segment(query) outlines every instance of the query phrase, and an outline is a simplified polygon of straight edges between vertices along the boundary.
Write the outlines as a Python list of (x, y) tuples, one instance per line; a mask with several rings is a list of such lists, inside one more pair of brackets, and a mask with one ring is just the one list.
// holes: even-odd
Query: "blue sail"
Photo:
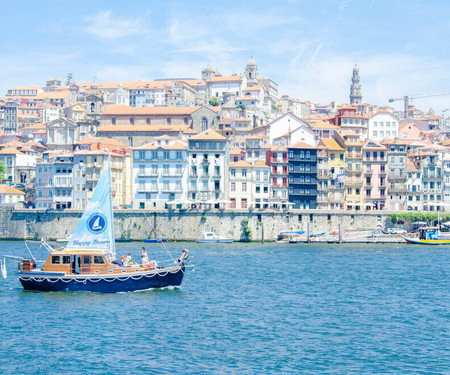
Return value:
[(102, 173), (91, 198), (79, 222), (66, 247), (66, 250), (76, 250), (80, 251), (87, 250), (97, 250), (102, 253), (107, 254), (115, 258), (114, 227), (113, 216), (111, 190), (111, 174), (110, 157), (108, 154), (108, 158), (104, 167)]

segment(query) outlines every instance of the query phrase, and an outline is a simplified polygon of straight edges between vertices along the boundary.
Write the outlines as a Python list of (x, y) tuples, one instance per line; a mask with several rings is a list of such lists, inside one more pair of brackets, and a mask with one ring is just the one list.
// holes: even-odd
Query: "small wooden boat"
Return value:
[(74, 232), (65, 247), (58, 250), (44, 240), (40, 244), (50, 252), (45, 262), (37, 262), (32, 253), (29, 259), (13, 256), (5, 256), (5, 258), (11, 258), (17, 261), (19, 268), (18, 277), (24, 289), (34, 291), (82, 291), (106, 293), (112, 293), (145, 290), (154, 288), (175, 287), (180, 286), (186, 269), (185, 262), (189, 255), (186, 249), (182, 249), (182, 256), (177, 260), (172, 260), (165, 262), (148, 261), (141, 265), (125, 266), (116, 257), (111, 189), (111, 173), (109, 155), (107, 161), (93, 194)]
[(441, 232), (439, 227), (423, 227), (419, 229), (419, 237), (411, 237), (401, 236), (405, 241), (410, 244), (433, 245), (450, 245), (450, 233), (446, 232)]

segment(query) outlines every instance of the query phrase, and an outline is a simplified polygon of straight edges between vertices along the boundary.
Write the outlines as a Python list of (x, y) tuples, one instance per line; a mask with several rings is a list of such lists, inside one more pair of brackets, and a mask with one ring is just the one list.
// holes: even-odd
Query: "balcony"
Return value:
[(397, 186), (389, 188), (389, 192), (390, 194), (393, 193), (402, 193), (402, 194), (406, 193), (406, 187), (404, 186)]
[(388, 174), (388, 179), (391, 180), (405, 180), (407, 179), (407, 175), (406, 174), (401, 176), (396, 175)]
[(193, 178), (197, 178), (198, 177), (198, 173), (195, 171), (191, 171), (189, 175), (189, 177)]
[(371, 170), (364, 170), (364, 173), (367, 175), (372, 175), (373, 173), (373, 171)]
[(87, 175), (86, 176), (86, 181), (92, 182), (93, 181), (98, 181), (100, 177), (100, 174), (96, 174), (90, 175), (91, 174)]
[(362, 180), (360, 179), (348, 179), (350, 180), (346, 180), (345, 184), (348, 186), (361, 186), (362, 184)]

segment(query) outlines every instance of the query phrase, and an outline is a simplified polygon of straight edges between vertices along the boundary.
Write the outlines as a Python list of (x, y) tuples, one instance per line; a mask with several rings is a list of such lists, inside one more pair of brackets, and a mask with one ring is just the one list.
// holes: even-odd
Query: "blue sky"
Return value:
[[(251, 55), (257, 63), (260, 76), (270, 78), (279, 84), (279, 93), (299, 99), (326, 104), (332, 101), (347, 102), (353, 66), (357, 63), (360, 69), (364, 101), (385, 106), (391, 97), (450, 92), (450, 1), (385, 0), (265, 1), (145, 1), (116, 1), (25, 1), (3, 3), (0, 18), (1, 44), (0, 94), (4, 95), (7, 89), (15, 86), (42, 85), (50, 78), (66, 79), (68, 72), (72, 73), (75, 81), (110, 81), (145, 80), (170, 77), (200, 77), (202, 68), (209, 64), (225, 75), (242, 72)], [(437, 114), (450, 107), (450, 95), (413, 100), (417, 107), (426, 110), (432, 107)], [(398, 102), (394, 105), (400, 109), (403, 103)]]

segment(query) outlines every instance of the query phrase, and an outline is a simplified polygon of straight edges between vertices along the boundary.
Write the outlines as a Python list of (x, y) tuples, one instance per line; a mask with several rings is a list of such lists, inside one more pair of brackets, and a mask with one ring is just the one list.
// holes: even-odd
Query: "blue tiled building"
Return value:
[(288, 162), (289, 202), (293, 203), (293, 209), (315, 209), (317, 204), (317, 149), (303, 142), (299, 142), (291, 146), (288, 146)]

